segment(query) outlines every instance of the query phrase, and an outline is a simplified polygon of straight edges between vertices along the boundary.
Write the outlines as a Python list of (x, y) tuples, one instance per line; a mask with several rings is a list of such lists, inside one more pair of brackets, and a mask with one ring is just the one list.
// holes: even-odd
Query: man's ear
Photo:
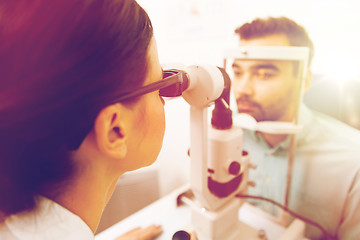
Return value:
[(307, 91), (310, 87), (312, 83), (312, 79), (313, 75), (311, 70), (310, 67), (307, 71), (307, 72), (304, 85), (304, 91)]
[(126, 109), (123, 105), (119, 104), (114, 104), (106, 107), (102, 109), (98, 115), (95, 120), (94, 127), (94, 131), (97, 145), (99, 149), (103, 154), (107, 155), (112, 158), (124, 158), (127, 152), (127, 147), (126, 143), (127, 135), (126, 113)]

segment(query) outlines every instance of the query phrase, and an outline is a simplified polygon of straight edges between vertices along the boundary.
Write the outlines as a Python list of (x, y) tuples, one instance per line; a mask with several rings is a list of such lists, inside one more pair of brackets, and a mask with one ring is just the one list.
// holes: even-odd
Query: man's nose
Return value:
[(245, 76), (240, 79), (235, 79), (235, 81), (233, 83), (233, 87), (235, 95), (236, 98), (245, 96), (250, 97), (252, 97), (254, 94), (255, 93), (254, 88), (254, 83), (250, 77)]

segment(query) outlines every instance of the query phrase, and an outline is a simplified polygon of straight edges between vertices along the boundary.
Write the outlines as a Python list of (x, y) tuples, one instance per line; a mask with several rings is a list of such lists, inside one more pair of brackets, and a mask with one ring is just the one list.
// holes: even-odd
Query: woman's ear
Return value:
[(127, 132), (126, 116), (127, 114), (126, 109), (123, 105), (119, 104), (114, 104), (106, 107), (102, 109), (98, 115), (95, 120), (94, 127), (94, 131), (97, 145), (100, 151), (104, 154), (112, 158), (124, 158), (127, 153), (127, 147), (126, 143), (128, 131)]

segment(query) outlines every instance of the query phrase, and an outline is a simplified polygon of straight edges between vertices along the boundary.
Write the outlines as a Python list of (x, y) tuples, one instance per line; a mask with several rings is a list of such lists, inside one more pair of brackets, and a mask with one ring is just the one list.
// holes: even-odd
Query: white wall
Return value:
[(202, 62), (214, 64), (221, 64), (221, 55), (223, 48), (231, 44), (236, 44), (237, 37), (232, 33), (236, 27), (257, 17), (278, 16), (286, 16), (295, 20), (306, 28), (314, 42), (316, 51), (313, 68), (317, 72), (351, 74), (360, 74), (360, 70), (351, 70), (359, 65), (360, 48), (357, 46), (360, 41), (360, 2), (356, 0), (304, 0), (300, 1), (282, 0), (175, 0), (137, 0), (146, 9), (154, 25), (161, 61), (166, 62), (180, 61), (187, 64)]

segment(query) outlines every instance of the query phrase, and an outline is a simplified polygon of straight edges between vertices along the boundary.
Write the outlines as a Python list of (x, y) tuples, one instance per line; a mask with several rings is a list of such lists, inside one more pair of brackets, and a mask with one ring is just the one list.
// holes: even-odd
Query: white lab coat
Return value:
[(25, 212), (9, 216), (4, 222), (0, 223), (0, 240), (75, 240), (94, 240), (94, 235), (90, 228), (83, 222), (81, 218), (66, 209), (60, 205), (44, 197), (40, 197), (40, 201), (36, 210), (29, 212)]

